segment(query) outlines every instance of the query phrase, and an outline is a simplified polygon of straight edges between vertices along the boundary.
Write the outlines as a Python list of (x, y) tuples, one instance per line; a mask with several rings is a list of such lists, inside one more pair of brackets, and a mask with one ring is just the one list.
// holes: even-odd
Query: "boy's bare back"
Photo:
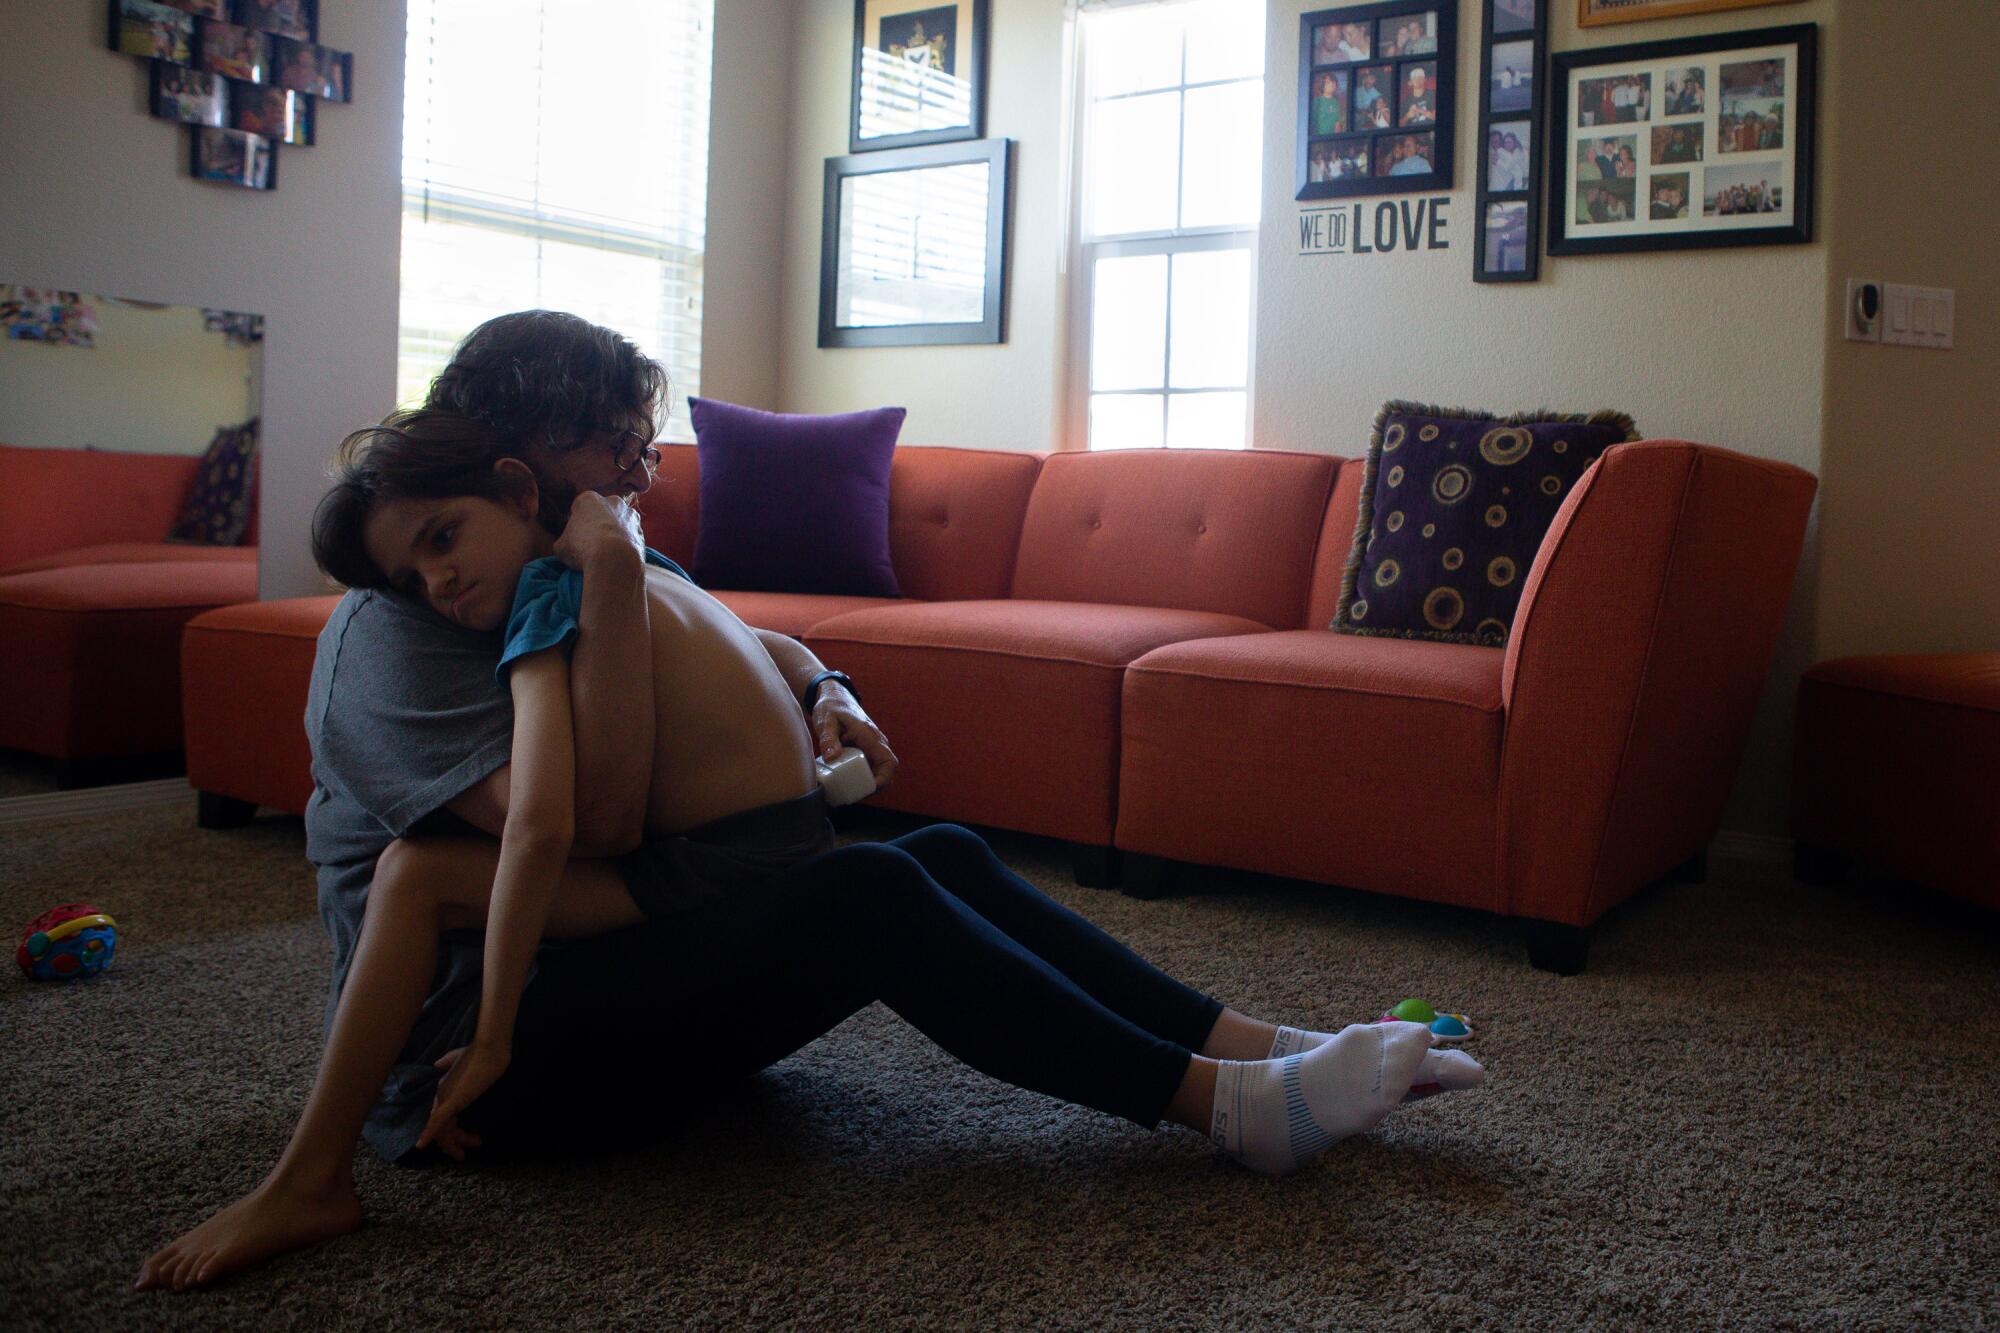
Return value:
[(652, 653), (656, 739), (647, 815), (648, 836), (672, 836), (737, 812), (795, 798), (814, 789), (813, 745), (796, 697), (756, 635), (722, 603), (690, 582), (651, 566), (646, 571)]

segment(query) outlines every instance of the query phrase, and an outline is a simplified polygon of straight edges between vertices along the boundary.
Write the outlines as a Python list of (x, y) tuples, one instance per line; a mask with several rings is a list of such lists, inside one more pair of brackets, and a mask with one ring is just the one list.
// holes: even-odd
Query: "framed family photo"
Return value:
[(230, 106), (229, 83), (222, 76), (155, 60), (151, 69), (151, 112), (157, 117), (189, 124), (222, 127), (229, 123)]
[(262, 83), (269, 80), (271, 61), (267, 35), (256, 30), (231, 24), (204, 20), (198, 28), (197, 63), (199, 69), (245, 82)]
[(850, 153), (977, 139), (983, 134), (989, 0), (856, 0)]
[(1457, 0), (1398, 0), (1308, 12), (1300, 16), (1299, 82), (1295, 168), (1295, 199), (1308, 199), (1449, 189), (1452, 181)]
[(1816, 25), (1806, 24), (1562, 53), (1553, 58), (1547, 162), (1549, 178), (1549, 254), (1564, 255), (1808, 242), (1812, 233)]
[(1545, 88), (1541, 70), (1546, 49), (1549, 0), (1480, 0), (1483, 10), (1478, 138), (1483, 155), (1477, 169), (1475, 282), (1533, 282), (1539, 277), (1542, 180), (1540, 145), (1543, 137)]
[(1585, 27), (1683, 16), (1696, 14), (1798, 2), (1796, 0), (1577, 0), (1578, 24)]
[(273, 35), (270, 39), (272, 73), (262, 81), (334, 102), (350, 102), (352, 97), (352, 58), (350, 53), (319, 46), (311, 42)]
[(154, 0), (108, 0), (108, 43), (111, 50), (128, 55), (161, 60), (184, 66), (195, 64), (194, 52), (196, 16), (186, 10)]
[(233, 127), (283, 143), (298, 146), (311, 145), (315, 140), (315, 99), (309, 95), (288, 89), (244, 84), (230, 84), (231, 110), (229, 124)]
[(277, 178), (277, 154), (274, 142), (266, 137), (231, 128), (194, 127), (190, 133), (190, 171), (195, 178), (262, 190), (275, 189)]
[(310, 43), (317, 40), (317, 0), (237, 0), (235, 20), (240, 25), (268, 33)]

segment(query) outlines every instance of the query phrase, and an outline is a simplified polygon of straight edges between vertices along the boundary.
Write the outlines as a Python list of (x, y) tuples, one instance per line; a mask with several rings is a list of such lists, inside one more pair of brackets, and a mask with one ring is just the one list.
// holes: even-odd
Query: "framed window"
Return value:
[(1256, 238), (1261, 209), (1264, 5), (1260, 0), (1164, 0), (1154, 4), (1084, 5), (1077, 24), (1079, 91), (1075, 149), (1070, 431), (1092, 449), (1144, 447), (1248, 447)]
[(685, 401), (700, 385), (713, 0), (599, 0), (585, 7), (556, 0), (515, 0), (502, 11), (476, 0), (408, 0), (398, 401), (419, 401), (461, 337), (492, 315), (536, 307), (566, 310), (623, 333), (667, 367), (674, 388), (668, 421), (657, 423), (663, 436), (692, 439)]

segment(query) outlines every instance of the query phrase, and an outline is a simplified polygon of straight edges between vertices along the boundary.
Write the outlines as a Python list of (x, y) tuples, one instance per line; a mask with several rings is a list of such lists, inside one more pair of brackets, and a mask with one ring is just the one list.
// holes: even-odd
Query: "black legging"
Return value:
[(544, 956), (521, 999), (509, 1072), (460, 1118), (493, 1149), (545, 1149), (610, 1141), (658, 1127), (664, 1108), (686, 1103), (688, 1088), (748, 1074), (781, 1059), (878, 999), (966, 1064), (1008, 1082), (1154, 1127), (1224, 1006), (1163, 973), (1010, 871), (976, 834), (955, 825), (934, 825), (884, 844), (854, 844), (811, 858), (752, 888), (677, 916), (582, 940)]

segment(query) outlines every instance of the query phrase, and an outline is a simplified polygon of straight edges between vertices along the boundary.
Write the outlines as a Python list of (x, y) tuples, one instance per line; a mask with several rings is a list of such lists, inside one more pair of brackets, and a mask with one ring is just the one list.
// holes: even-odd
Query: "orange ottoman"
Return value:
[(0, 745), (66, 761), (167, 753), (182, 748), (180, 638), (186, 622), (207, 609), (256, 598), (255, 562), (167, 561), (147, 563), (68, 566), (0, 577)]
[(1830, 883), (1852, 863), (1889, 873), (1986, 906), (2000, 907), (2000, 653), (1852, 657), (1819, 663), (1800, 682), (1792, 818), (1798, 877), (1811, 883)]
[(188, 624), (181, 648), (188, 778), (199, 794), (198, 820), (204, 828), (227, 828), (247, 822), (259, 805), (302, 815), (313, 789), (304, 715), (318, 637), (340, 597), (328, 596), (258, 602), (223, 608), (199, 616)]

